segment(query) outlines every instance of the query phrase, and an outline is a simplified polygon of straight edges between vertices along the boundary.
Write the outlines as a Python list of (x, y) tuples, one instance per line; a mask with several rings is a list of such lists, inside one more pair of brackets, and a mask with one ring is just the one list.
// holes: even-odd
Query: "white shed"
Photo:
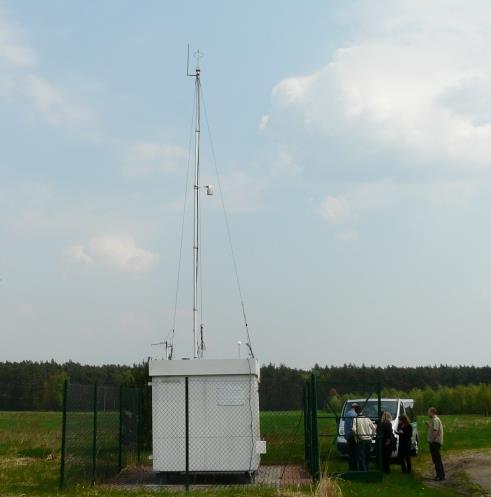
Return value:
[[(258, 395), (259, 365), (255, 358), (244, 359), (202, 360), (150, 360), (149, 367), (152, 389), (153, 470), (160, 472), (186, 472), (186, 440), (188, 440), (188, 470), (193, 473), (206, 472), (243, 472), (252, 474), (258, 470), (261, 453), (265, 452), (265, 442), (260, 442), (259, 401)], [(186, 419), (188, 430), (186, 438)]]

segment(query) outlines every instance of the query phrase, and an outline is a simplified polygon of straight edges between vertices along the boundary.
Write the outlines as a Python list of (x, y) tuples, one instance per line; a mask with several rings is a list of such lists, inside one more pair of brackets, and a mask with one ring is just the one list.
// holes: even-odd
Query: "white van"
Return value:
[[(399, 415), (407, 415), (413, 428), (412, 441), (412, 454), (417, 455), (419, 451), (419, 438), (416, 419), (414, 412), (414, 399), (381, 398), (381, 412), (388, 411), (392, 417), (392, 422), (394, 433), (397, 428)], [(350, 399), (345, 401), (341, 410), (341, 415), (338, 427), (337, 448), (341, 455), (347, 455), (348, 451), (347, 442), (344, 436), (344, 420), (347, 412), (350, 410), (353, 403), (358, 403), (362, 408), (363, 414), (371, 419), (375, 422), (378, 421), (378, 400), (371, 398), (369, 399)], [(393, 452), (392, 457), (396, 457), (398, 448), (398, 435), (396, 435), (397, 441), (397, 449)], [(375, 437), (372, 442), (373, 444), (372, 453), (375, 449)]]

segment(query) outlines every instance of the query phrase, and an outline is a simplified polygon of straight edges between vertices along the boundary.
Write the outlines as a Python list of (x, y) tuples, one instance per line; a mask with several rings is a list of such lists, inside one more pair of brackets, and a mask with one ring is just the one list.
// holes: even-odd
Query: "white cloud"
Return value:
[(159, 258), (158, 254), (141, 248), (137, 246), (133, 238), (128, 236), (115, 236), (106, 235), (93, 238), (89, 241), (89, 250), (94, 259), (101, 262), (109, 265), (128, 273), (141, 273), (146, 272), (153, 268), (158, 262)]
[[(442, 187), (442, 183), (418, 184), (406, 184), (387, 181), (377, 181), (352, 185), (339, 191), (335, 194), (326, 195), (322, 200), (318, 209), (318, 214), (330, 225), (347, 225), (358, 223), (364, 213), (392, 208), (397, 203), (425, 202), (437, 203), (442, 194), (438, 193)], [(456, 189), (460, 187), (457, 183), (452, 187)], [(459, 184), (461, 188), (465, 188), (463, 184)]]
[[(269, 178), (264, 175), (255, 176), (251, 174), (247, 173), (242, 170), (233, 170), (225, 174), (221, 175), (221, 180), (226, 208), (230, 211), (241, 212), (255, 212), (260, 208), (262, 195), (269, 185)], [(203, 180), (202, 184), (207, 183)]]
[(125, 167), (125, 174), (129, 177), (141, 177), (156, 172), (172, 172), (177, 170), (184, 162), (188, 156), (187, 150), (179, 146), (155, 142), (143, 141), (132, 144), (128, 147), (125, 153), (124, 159)]
[(339, 225), (346, 223), (352, 216), (352, 212), (347, 200), (345, 198), (328, 195), (323, 199), (319, 208), (319, 215), (329, 224)]
[(0, 20), (0, 57), (2, 58), (12, 65), (23, 68), (29, 68), (34, 66), (37, 58), (34, 50), (23, 41), (24, 36), (22, 32), (10, 22), (4, 18)]
[(284, 150), (278, 152), (277, 156), (272, 160), (271, 170), (272, 174), (278, 174), (288, 176), (294, 176), (299, 174), (302, 172), (303, 168), (296, 163), (293, 156), (289, 153)]
[(338, 239), (342, 241), (354, 241), (358, 240), (358, 234), (355, 230), (349, 229), (348, 230), (344, 230), (340, 232), (337, 236), (337, 240)]
[(460, 208), (471, 204), (475, 197), (485, 192), (489, 192), (491, 185), (489, 180), (477, 179), (472, 179), (468, 180), (456, 180), (442, 181), (428, 187), (426, 192), (431, 203), (436, 206), (453, 207)]
[[(460, 2), (401, 2), (389, 2), (374, 8), (372, 2), (363, 2), (361, 35), (352, 44), (337, 50), (329, 63), (312, 74), (285, 78), (273, 88), (273, 116), (271, 121), (290, 128), (290, 134), (284, 133), (285, 129), (278, 130), (289, 139), (305, 141), (305, 136), (316, 137), (317, 157), (326, 149), (340, 162), (353, 161), (358, 169), (366, 167), (377, 151), (383, 160), (397, 157), (414, 165), (432, 163), (444, 167), (463, 168), (476, 167), (489, 169), (491, 164), (491, 62), (488, 55), (491, 36), (488, 26), (491, 12), (490, 2), (474, 2), (471, 8)], [(397, 169), (396, 159), (387, 168)]]
[[(49, 78), (42, 77), (37, 69), (39, 57), (34, 48), (27, 42), (27, 34), (13, 23), (0, 8), (0, 97), (8, 98), (15, 97), (20, 105), (27, 101), (29, 112), (34, 111), (50, 124), (64, 126), (68, 124), (93, 123), (95, 119), (95, 113), (93, 109), (81, 104), (72, 96), (69, 88), (58, 83)], [(78, 91), (71, 82), (72, 90)], [(27, 108), (24, 103), (23, 108)]]
[(4, 76), (0, 76), (0, 96), (3, 97), (10, 97), (14, 94), (16, 87), (16, 78), (12, 75), (2, 75)]
[(259, 129), (262, 130), (266, 129), (267, 126), (270, 120), (270, 116), (268, 115), (262, 115), (259, 122)]
[[(265, 193), (276, 187), (283, 188), (283, 185), (294, 179), (303, 171), (303, 167), (295, 161), (294, 156), (289, 152), (287, 147), (282, 147), (267, 156), (263, 156), (257, 163), (253, 161), (242, 167), (235, 167), (220, 175), (220, 181), (223, 191), (227, 210), (244, 213), (249, 212), (256, 212), (274, 197), (270, 195), (266, 198)], [(200, 184), (215, 184), (218, 196), (219, 194), (217, 179), (211, 175), (202, 179)], [(182, 209), (180, 202), (177, 206)]]
[[(404, 206), (409, 213), (415, 207), (424, 206), (428, 209), (438, 207), (445, 209), (459, 209), (468, 205), (478, 196), (488, 191), (491, 186), (491, 181), (487, 180), (466, 179), (462, 180), (439, 180), (427, 182), (411, 183), (400, 183), (389, 181), (366, 182), (345, 187), (324, 197), (319, 204), (317, 212), (329, 225), (348, 227), (336, 236), (341, 240), (357, 239), (357, 234), (349, 227), (362, 222), (364, 215), (371, 212), (375, 213), (394, 209), (398, 206)], [(356, 234), (356, 238), (350, 238), (352, 233)]]
[(92, 261), (91, 257), (87, 254), (84, 246), (80, 244), (74, 244), (65, 247), (64, 252), (65, 255), (69, 260), (86, 264), (90, 264)]
[(23, 316), (32, 316), (35, 312), (35, 308), (32, 304), (24, 302), (20, 302), (16, 307), (15, 310), (18, 315)]
[(64, 251), (66, 256), (74, 262), (81, 262), (86, 264), (93, 262), (111, 267), (127, 273), (136, 274), (147, 272), (153, 268), (159, 261), (159, 254), (139, 247), (136, 244), (134, 239), (130, 236), (103, 235), (91, 238), (86, 247), (81, 244), (76, 244), (67, 246)]
[(310, 99), (312, 89), (319, 78), (319, 73), (315, 73), (308, 76), (294, 77), (290, 77), (283, 80), (273, 88), (273, 96), (278, 97), (285, 100), (287, 104), (293, 104), (304, 103), (311, 100)]
[(37, 76), (31, 75), (26, 78), (25, 83), (26, 83), (25, 90), (26, 94), (31, 100), (36, 110), (51, 124), (62, 124), (79, 121), (92, 121), (95, 117), (94, 112), (90, 109), (76, 103), (62, 91), (47, 80)]

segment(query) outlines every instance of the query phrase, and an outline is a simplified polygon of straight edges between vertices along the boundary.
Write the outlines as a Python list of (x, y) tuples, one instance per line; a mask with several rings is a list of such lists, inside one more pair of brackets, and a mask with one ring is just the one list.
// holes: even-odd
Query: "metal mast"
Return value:
[(200, 138), (200, 71), (199, 62), (203, 54), (198, 50), (194, 55), (197, 60), (194, 77), (195, 77), (195, 91), (196, 105), (195, 128), (195, 163), (194, 186), (194, 213), (193, 217), (194, 221), (193, 250), (193, 358), (202, 357), (202, 348), (199, 346), (197, 333), (198, 329), (198, 295), (199, 261), (199, 192), (200, 186), (199, 182)]

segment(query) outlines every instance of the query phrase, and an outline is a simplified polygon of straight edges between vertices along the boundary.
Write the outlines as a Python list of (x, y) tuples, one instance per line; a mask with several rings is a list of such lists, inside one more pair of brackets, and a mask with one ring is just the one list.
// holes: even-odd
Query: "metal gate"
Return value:
[[(358, 469), (354, 470), (348, 468), (348, 444), (344, 434), (344, 421), (348, 419), (347, 412), (352, 402), (358, 403), (366, 417), (369, 417), (379, 428), (382, 416), (382, 409), (381, 388), (380, 384), (364, 384), (348, 382), (332, 382), (320, 380), (313, 373), (304, 385), (304, 421), (305, 443), (305, 458), (307, 466), (314, 480), (319, 480), (322, 475), (335, 476), (346, 480), (357, 481), (377, 481), (382, 479), (382, 447), (380, 430), (378, 427), (373, 438), (366, 447), (370, 452), (368, 463), (368, 471)], [(357, 450), (363, 446), (359, 443)]]
[(94, 484), (112, 477), (119, 473), (124, 467), (140, 463), (141, 456), (142, 422), (142, 389), (119, 386), (107, 386), (95, 384), (74, 384), (65, 379), (63, 399), (62, 437), (60, 464), (60, 488), (77, 484)]

